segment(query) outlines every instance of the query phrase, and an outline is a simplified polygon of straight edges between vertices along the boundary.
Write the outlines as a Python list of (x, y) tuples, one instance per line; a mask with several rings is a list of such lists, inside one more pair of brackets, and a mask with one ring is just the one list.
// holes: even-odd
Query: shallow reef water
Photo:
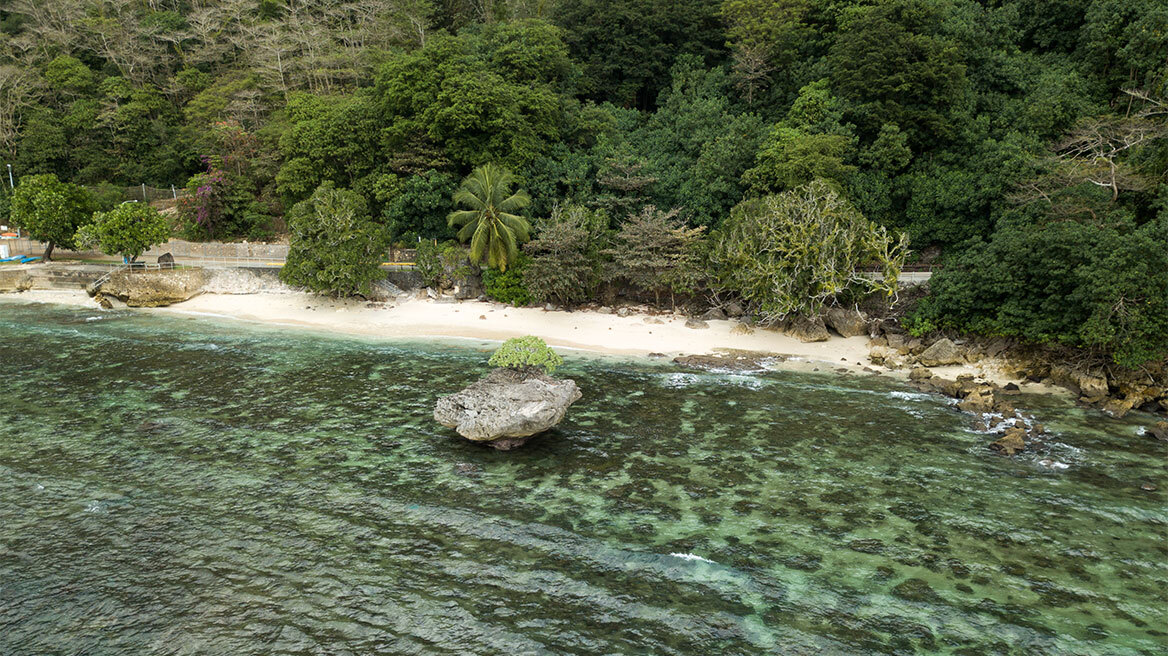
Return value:
[(571, 356), (561, 372), (578, 380), (585, 393), (560, 427), (514, 452), (498, 452), (472, 444), (432, 422), (433, 402), (484, 374), (491, 344), (355, 339), (222, 321), (5, 302), (0, 307), (0, 654), (579, 654), (583, 655), (900, 654), (1152, 655), (1168, 652), (1168, 448), (1139, 432), (1148, 415), (1113, 421), (1057, 398), (1028, 397), (1023, 402), (1054, 435), (1038, 452), (1000, 458), (951, 404), (881, 377), (787, 372), (746, 375), (696, 373), (649, 361)]

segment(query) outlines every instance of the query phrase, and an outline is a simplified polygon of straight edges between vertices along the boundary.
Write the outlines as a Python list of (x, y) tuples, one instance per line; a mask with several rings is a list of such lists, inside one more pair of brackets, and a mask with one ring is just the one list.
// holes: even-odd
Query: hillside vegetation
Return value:
[[(867, 226), (841, 247), (894, 274), (904, 256), (902, 233), (913, 258), (945, 265), (908, 321), (915, 332), (956, 329), (1094, 349), (1130, 366), (1168, 356), (1168, 4), (1152, 0), (0, 0), (0, 156), (20, 179), (45, 173), (78, 185), (185, 185), (183, 234), (193, 238), (266, 238), (283, 229), (282, 216), (324, 186), (360, 196), (361, 222), (383, 232), (369, 243), (454, 240), (455, 193), (471, 171), (486, 164), (507, 171), (530, 202), (518, 210), (531, 231), (491, 245), (485, 262), (536, 298), (586, 300), (605, 281), (620, 280), (654, 299), (697, 293), (745, 296), (779, 315), (849, 301), (854, 289), (830, 287), (813, 271), (814, 301), (800, 303), (801, 287), (772, 300), (743, 294), (780, 270), (809, 275), (797, 262), (825, 262), (823, 253), (744, 247), (768, 236), (743, 232), (805, 214), (798, 208), (759, 214), (808, 197), (826, 208), (825, 225)], [(10, 220), (11, 189), (0, 196), (0, 222)]]

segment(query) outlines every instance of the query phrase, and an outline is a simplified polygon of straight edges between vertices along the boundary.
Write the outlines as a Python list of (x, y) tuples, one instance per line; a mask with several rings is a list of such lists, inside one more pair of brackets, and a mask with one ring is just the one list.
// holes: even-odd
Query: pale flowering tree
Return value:
[[(747, 200), (735, 207), (725, 225), (715, 235), (710, 261), (723, 289), (740, 296), (765, 323), (775, 323), (795, 314), (815, 314), (846, 290), (863, 293), (880, 292), (892, 296), (897, 288), (897, 279), (908, 251), (908, 237), (904, 234), (894, 234), (868, 220), (827, 182), (816, 180), (809, 184), (781, 194)], [(874, 265), (881, 270), (878, 276), (865, 275), (862, 268)]]

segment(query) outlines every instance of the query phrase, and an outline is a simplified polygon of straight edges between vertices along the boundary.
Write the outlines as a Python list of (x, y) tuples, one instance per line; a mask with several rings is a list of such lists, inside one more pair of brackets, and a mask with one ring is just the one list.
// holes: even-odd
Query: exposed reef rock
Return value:
[(25, 270), (19, 269), (11, 269), (7, 270), (0, 270), (0, 293), (13, 292), (21, 292), (32, 288), (33, 283), (31, 278)]
[(942, 338), (923, 351), (919, 357), (919, 363), (927, 367), (960, 364), (965, 362), (964, 358), (954, 342), (946, 338)]
[[(1098, 360), (1082, 364), (1069, 364), (1063, 360), (1074, 356), (1065, 350), (1016, 344), (1004, 338), (970, 338), (962, 343), (936, 335), (928, 345), (919, 338), (903, 335), (896, 326), (886, 321), (877, 327), (884, 332), (869, 341), (869, 361), (893, 369), (906, 366), (915, 367), (910, 377), (923, 375), (917, 368), (977, 363), (988, 358), (1001, 373), (1013, 378), (1063, 387), (1079, 398), (1079, 403), (1096, 408), (1117, 419), (1135, 410), (1168, 415), (1168, 363), (1149, 363), (1137, 369), (1123, 369)], [(984, 404), (984, 400), (976, 397), (966, 404), (971, 411)]]
[(805, 343), (828, 341), (831, 337), (822, 317), (793, 316), (784, 321), (780, 326), (785, 333)]
[(717, 354), (701, 355), (685, 355), (674, 358), (673, 363), (690, 368), (713, 371), (759, 371), (767, 369), (767, 363), (786, 361), (786, 356), (769, 353), (732, 349), (719, 349)]
[(1006, 389), (992, 383), (978, 381), (971, 375), (958, 376), (957, 380), (948, 380), (934, 375), (926, 368), (919, 366), (910, 371), (909, 380), (923, 391), (942, 394), (959, 400), (958, 409), (978, 416), (979, 429), (995, 434), (999, 438), (988, 446), (1002, 455), (1011, 456), (1027, 449), (1032, 441), (1041, 439), (1045, 431), (1041, 424), (1036, 423), (1033, 417), (1020, 412), (1003, 397), (1017, 393), (1016, 389)]
[(582, 396), (575, 382), (569, 379), (558, 379), (535, 372), (520, 372), (500, 367), (460, 392), (439, 399), (434, 410), (435, 420), (470, 440), (485, 443), (499, 450), (509, 450), (525, 444), (529, 438), (552, 428), (562, 421), (568, 408)]

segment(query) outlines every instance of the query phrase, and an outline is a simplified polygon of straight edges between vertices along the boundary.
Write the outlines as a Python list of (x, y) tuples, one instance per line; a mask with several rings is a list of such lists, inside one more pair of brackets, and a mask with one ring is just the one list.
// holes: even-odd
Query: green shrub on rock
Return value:
[(508, 339), (491, 357), (489, 361), (490, 366), (507, 368), (519, 371), (525, 371), (539, 369), (550, 375), (555, 369), (563, 363), (563, 359), (540, 338), (533, 336)]

